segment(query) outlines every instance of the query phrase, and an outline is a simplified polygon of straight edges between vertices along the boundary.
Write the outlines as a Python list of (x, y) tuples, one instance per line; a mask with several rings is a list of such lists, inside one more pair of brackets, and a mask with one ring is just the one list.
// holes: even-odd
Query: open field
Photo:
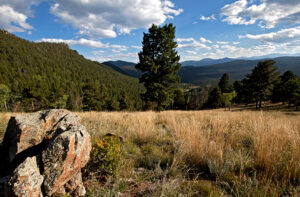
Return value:
[[(77, 113), (82, 119), (82, 124), (86, 126), (93, 138), (93, 149), (90, 162), (85, 169), (85, 182), (89, 196), (229, 196), (295, 196), (300, 194), (300, 112), (257, 112), (252, 111), (230, 112), (215, 110), (209, 111), (178, 111), (154, 112), (87, 112)], [(6, 125), (11, 114), (0, 113), (0, 135), (3, 135)], [(112, 133), (123, 138), (123, 142), (114, 137), (102, 137), (107, 133)]]

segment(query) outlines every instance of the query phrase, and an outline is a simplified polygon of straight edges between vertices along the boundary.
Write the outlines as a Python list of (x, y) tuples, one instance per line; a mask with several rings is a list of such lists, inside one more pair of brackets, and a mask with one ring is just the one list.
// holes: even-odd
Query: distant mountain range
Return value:
[(136, 63), (130, 62), (119, 60), (115, 61), (108, 61), (101, 63), (106, 65), (109, 64), (114, 65), (119, 67), (124, 66), (135, 66)]
[(262, 56), (245, 57), (233, 58), (229, 58), (215, 59), (207, 58), (200, 60), (190, 60), (181, 62), (182, 66), (205, 66), (219, 64), (225, 63), (237, 60), (256, 60), (271, 59), (281, 57), (296, 57), (300, 56), (300, 52), (299, 54), (288, 55), (280, 54), (270, 54)]
[(204, 66), (216, 64), (229, 62), (235, 60), (235, 59), (230, 58), (216, 59), (207, 58), (197, 61), (192, 60), (188, 61), (181, 62), (182, 66)]
[[(231, 80), (231, 82), (245, 78), (245, 75), (251, 73), (252, 69), (256, 66), (259, 61), (266, 60), (264, 59), (259, 59), (257, 60), (236, 60), (224, 63), (206, 66), (199, 67), (191, 66), (182, 67), (178, 74), (181, 76), (181, 82), (186, 83), (190, 83), (200, 85), (215, 85), (219, 79), (224, 73), (228, 73)], [(281, 74), (286, 71), (289, 70), (295, 73), (296, 75), (300, 76), (300, 57), (279, 57), (275, 58), (272, 58), (275, 62)]]
[[(249, 74), (254, 67), (260, 61), (272, 58), (276, 63), (276, 65), (281, 73), (290, 70), (296, 74), (296, 75), (300, 76), (300, 55), (297, 57), (290, 56), (284, 57), (276, 57), (276, 54), (269, 55), (256, 57), (259, 59), (254, 59), (250, 58), (246, 59), (233, 59), (229, 58), (217, 59), (205, 59), (198, 61), (188, 61), (182, 62), (182, 67), (178, 74), (181, 78), (181, 82), (204, 86), (207, 85), (216, 85), (219, 79), (224, 73), (228, 73), (232, 83), (236, 80), (240, 80), (244, 78), (246, 74)], [(113, 61), (109, 62), (102, 63), (109, 66), (115, 70), (121, 69), (123, 74), (126, 74), (133, 77), (140, 77), (142, 73), (134, 68), (135, 63), (129, 62), (120, 61), (116, 61), (120, 66), (116, 66)]]

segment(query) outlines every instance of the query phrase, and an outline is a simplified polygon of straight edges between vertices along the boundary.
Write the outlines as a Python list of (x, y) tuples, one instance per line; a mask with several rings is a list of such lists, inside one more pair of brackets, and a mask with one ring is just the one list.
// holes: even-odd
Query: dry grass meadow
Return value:
[[(93, 143), (93, 151), (91, 155), (91, 160), (85, 170), (85, 183), (88, 190), (88, 196), (296, 196), (300, 195), (300, 113), (292, 112), (257, 112), (253, 111), (233, 112), (214, 110), (208, 111), (177, 111), (155, 112), (83, 112), (77, 113), (82, 119), (82, 123), (92, 135)], [(0, 116), (0, 131), (2, 136), (11, 113), (3, 113)], [(112, 133), (123, 138), (123, 142), (117, 139), (102, 137), (107, 133)]]

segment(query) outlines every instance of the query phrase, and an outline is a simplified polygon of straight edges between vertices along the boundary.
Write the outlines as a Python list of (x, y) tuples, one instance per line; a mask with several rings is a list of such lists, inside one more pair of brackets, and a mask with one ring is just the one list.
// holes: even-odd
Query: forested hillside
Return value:
[(104, 65), (86, 59), (76, 51), (70, 49), (67, 44), (45, 43), (36, 43), (27, 41), (19, 38), (5, 31), (0, 30), (0, 71), (1, 75), (0, 80), (1, 109), (16, 111), (32, 111), (49, 108), (67, 108), (73, 110), (108, 110), (131, 109), (139, 109), (141, 106), (140, 94), (142, 87), (138, 82), (138, 80), (124, 75)]
[[(218, 80), (222, 75), (224, 73), (228, 73), (233, 83), (236, 80), (240, 80), (244, 78), (246, 74), (247, 74), (256, 66), (258, 62), (263, 60), (237, 60), (235, 61), (227, 62), (225, 63), (207, 66), (197, 67), (187, 66), (182, 68), (179, 73), (181, 77), (181, 82), (186, 83), (190, 83), (200, 85), (205, 85), (209, 84), (214, 85), (218, 82)], [(284, 73), (284, 72), (289, 70), (293, 72), (300, 77), (300, 57), (279, 57), (272, 59), (277, 63), (275, 64), (280, 72), (280, 73)]]

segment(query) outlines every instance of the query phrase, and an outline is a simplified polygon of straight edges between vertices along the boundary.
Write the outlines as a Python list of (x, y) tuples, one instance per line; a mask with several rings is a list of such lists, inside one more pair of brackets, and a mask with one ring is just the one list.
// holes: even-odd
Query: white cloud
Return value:
[(185, 52), (192, 55), (196, 55), (198, 53), (196, 51), (192, 51), (188, 50)]
[(127, 51), (128, 47), (123, 45), (110, 45), (110, 47), (115, 49), (119, 51)]
[(276, 32), (274, 32), (263, 34), (251, 35), (253, 34), (248, 34), (240, 36), (238, 37), (241, 38), (248, 38), (254, 40), (258, 40), (264, 42), (279, 43), (283, 43), (296, 40), (296, 39), (300, 39), (300, 26), (297, 27), (284, 29), (282, 29)]
[(205, 21), (216, 20), (215, 16), (213, 15), (209, 16), (206, 16), (208, 17), (202, 16), (201, 15), (200, 20)]
[(221, 41), (217, 41), (217, 44), (223, 45), (227, 45), (228, 43), (229, 42)]
[(95, 55), (101, 55), (106, 52), (102, 50), (97, 50), (99, 51), (93, 51), (92, 54)]
[(194, 41), (190, 43), (178, 44), (178, 48), (189, 48), (202, 49), (206, 49), (210, 50), (211, 48), (208, 46), (204, 44), (197, 41)]
[(233, 42), (234, 45), (236, 45), (240, 44), (240, 42)]
[(249, 25), (250, 24), (258, 23), (259, 26), (263, 28), (273, 28), (279, 24), (284, 23), (292, 25), (299, 24), (300, 22), (300, 0), (261, 0), (256, 4), (257, 1), (249, 0), (250, 1), (244, 0), (236, 0), (234, 3), (228, 4), (224, 6), (221, 10), (221, 15), (224, 16), (223, 21), (229, 24)]
[(142, 49), (142, 46), (138, 46), (134, 45), (130, 47), (132, 47), (132, 48), (140, 50)]
[(89, 59), (100, 62), (108, 61), (113, 60), (124, 60), (128, 61), (137, 62), (138, 60), (138, 54), (136, 53), (131, 52), (127, 53), (116, 53), (105, 55), (106, 54), (102, 55), (97, 55), (90, 57), (88, 57)]
[(186, 42), (195, 41), (195, 39), (193, 38), (177, 38), (176, 41), (180, 43), (181, 42)]
[(65, 43), (71, 45), (79, 45), (88, 47), (99, 48), (109, 48), (110, 45), (109, 44), (105, 44), (100, 41), (89, 40), (82, 38), (78, 40), (74, 40), (70, 39), (71, 40), (57, 39), (53, 39), (41, 38), (43, 39), (36, 41), (39, 42), (44, 42), (61, 43)]
[[(42, 42), (61, 43), (65, 43), (69, 45), (77, 45), (94, 48), (100, 48), (111, 49), (112, 52), (116, 53), (120, 53), (128, 50), (128, 47), (124, 45), (112, 45), (108, 43), (105, 43), (105, 44), (100, 41), (90, 40), (82, 38), (78, 40), (74, 40), (72, 39), (68, 40), (60, 39), (54, 39), (44, 38), (37, 41), (35, 42)], [(93, 51), (92, 54), (95, 55), (101, 55), (105, 53), (105, 51), (101, 50), (97, 50), (99, 51)]]
[(149, 1), (133, 0), (80, 0), (55, 0), (56, 3), (51, 6), (51, 12), (58, 17), (64, 22), (72, 25), (79, 30), (79, 34), (86, 35), (92, 38), (117, 37), (117, 32), (125, 34), (130, 33), (133, 29), (149, 27), (152, 23), (159, 25), (164, 23), (167, 19), (180, 14), (184, 10), (180, 9), (176, 9), (174, 4), (169, 0), (153, 0)]
[(211, 45), (212, 41), (206, 39), (202, 37), (201, 36), (200, 41), (203, 43), (210, 43)]
[(30, 9), (32, 5), (36, 5), (43, 0), (0, 0), (0, 28), (4, 29), (10, 32), (23, 32), (28, 31), (29, 35), (30, 33), (29, 29), (30, 30), (34, 29), (33, 28), (27, 21), (28, 17), (32, 17), (33, 15), (32, 11)]
[(0, 28), (4, 29), (10, 32), (24, 32), (24, 31), (33, 29), (33, 27), (26, 22), (27, 18), (27, 16), (21, 13), (16, 11), (11, 7), (7, 5), (1, 5), (0, 8)]
[(210, 43), (212, 42), (204, 38), (200, 38), (200, 42), (196, 40), (193, 38), (179, 38), (175, 40), (180, 44), (178, 44), (178, 48), (189, 48), (202, 49), (206, 49), (210, 50), (212, 48), (208, 46), (204, 43)]

